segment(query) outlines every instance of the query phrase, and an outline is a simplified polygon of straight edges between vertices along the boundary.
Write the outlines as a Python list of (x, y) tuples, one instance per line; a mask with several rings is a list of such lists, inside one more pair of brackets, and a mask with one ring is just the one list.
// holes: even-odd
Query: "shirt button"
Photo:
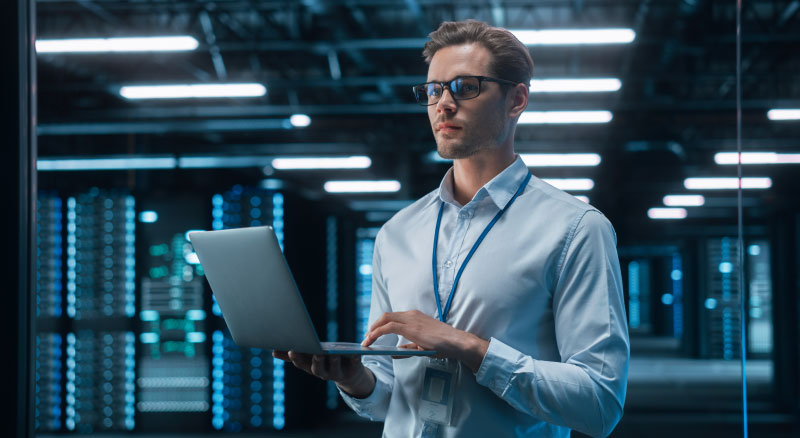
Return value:
[(445, 267), (449, 269), (450, 268), (453, 266), (453, 262), (451, 260), (447, 260), (444, 265)]

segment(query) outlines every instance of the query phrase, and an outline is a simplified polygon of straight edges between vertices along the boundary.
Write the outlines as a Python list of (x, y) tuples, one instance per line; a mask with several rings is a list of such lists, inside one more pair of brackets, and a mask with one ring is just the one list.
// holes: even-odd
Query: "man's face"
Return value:
[[(505, 94), (500, 84), (486, 81), (481, 83), (481, 91), (478, 97), (466, 100), (454, 100), (449, 89), (445, 90), (441, 98), (436, 104), (428, 106), (428, 115), (437, 145), (438, 153), (444, 158), (453, 159), (466, 158), (481, 150), (498, 148), (506, 140), (508, 119), (505, 107)], [(491, 53), (479, 43), (445, 47), (437, 51), (432, 58), (429, 67), (427, 81), (449, 81), (458, 76), (491, 76), (490, 71)]]

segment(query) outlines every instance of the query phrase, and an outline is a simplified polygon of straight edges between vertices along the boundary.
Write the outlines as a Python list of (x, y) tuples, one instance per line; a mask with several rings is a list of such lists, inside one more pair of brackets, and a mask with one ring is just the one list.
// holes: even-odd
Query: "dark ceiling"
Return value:
[[(667, 193), (684, 192), (682, 181), (687, 176), (735, 175), (735, 168), (714, 165), (713, 153), (736, 148), (736, 89), (735, 2), (702, 0), (444, 1), (439, 0), (245, 1), (195, 1), (37, 0), (39, 39), (158, 35), (192, 35), (202, 43), (194, 52), (153, 54), (41, 54), (38, 63), (39, 157), (129, 154), (210, 154), (281, 155), (365, 153), (374, 161), (370, 170), (347, 173), (351, 178), (398, 178), (405, 186), (397, 198), (413, 198), (434, 189), (447, 165), (426, 162), (425, 156), (435, 148), (424, 109), (415, 104), (409, 86), (423, 81), (427, 70), (420, 53), (427, 36), (441, 21), (473, 18), (512, 29), (628, 27), (637, 31), (635, 43), (623, 45), (531, 47), (536, 78), (619, 77), (622, 89), (612, 93), (532, 94), (529, 110), (612, 110), (613, 122), (599, 125), (528, 125), (517, 128), (518, 152), (597, 152), (604, 158), (599, 168), (532, 169), (537, 176), (594, 177), (597, 185), (588, 195), (596, 206), (619, 221), (628, 216), (640, 218)], [(800, 108), (800, 0), (743, 1), (742, 22), (742, 130), (744, 150), (799, 151), (800, 122), (771, 122), (765, 115), (770, 108)], [(269, 89), (262, 98), (179, 101), (127, 101), (118, 95), (119, 86), (134, 84), (235, 82), (258, 81)], [(771, 192), (748, 195), (751, 207), (755, 219), (787, 202), (796, 204), (800, 181), (788, 167), (746, 167), (746, 175), (772, 176), (776, 183)], [(284, 119), (295, 112), (311, 115), (313, 123), (304, 129), (276, 129), (264, 119)], [(328, 174), (278, 175), (310, 190), (317, 190)], [(711, 208), (691, 216), (731, 218), (734, 203), (723, 200), (719, 210)], [(250, 172), (248, 178), (264, 177)]]

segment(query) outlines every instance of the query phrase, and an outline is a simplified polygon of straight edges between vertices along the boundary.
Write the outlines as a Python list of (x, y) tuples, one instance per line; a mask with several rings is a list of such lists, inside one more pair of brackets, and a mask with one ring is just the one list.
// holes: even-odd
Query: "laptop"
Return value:
[(338, 342), (320, 342), (319, 338), (280, 247), (272, 227), (268, 226), (212, 231), (197, 231), (189, 233), (189, 237), (230, 332), (235, 343), (242, 347), (287, 351), (291, 350), (309, 354), (428, 356), (435, 355), (435, 351), (406, 349), (391, 345), (372, 345), (366, 348), (358, 343)]

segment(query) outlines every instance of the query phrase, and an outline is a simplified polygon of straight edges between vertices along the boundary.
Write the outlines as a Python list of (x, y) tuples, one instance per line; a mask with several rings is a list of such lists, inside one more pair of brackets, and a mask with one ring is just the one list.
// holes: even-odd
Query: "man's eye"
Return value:
[(427, 86), (427, 95), (430, 96), (437, 96), (441, 94), (441, 89), (433, 84), (431, 84)]

